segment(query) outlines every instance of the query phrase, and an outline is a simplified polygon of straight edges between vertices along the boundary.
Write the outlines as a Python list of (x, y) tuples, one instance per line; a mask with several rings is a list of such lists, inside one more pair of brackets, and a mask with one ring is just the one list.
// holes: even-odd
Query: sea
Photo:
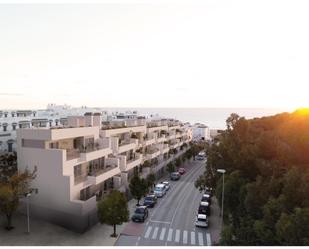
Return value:
[(236, 113), (240, 116), (249, 119), (257, 117), (269, 116), (284, 112), (291, 112), (295, 110), (284, 108), (220, 108), (103, 108), (109, 112), (116, 112), (123, 113), (127, 111), (137, 111), (138, 114), (148, 117), (157, 115), (164, 118), (173, 118), (179, 120), (183, 122), (190, 122), (191, 124), (198, 123), (202, 123), (206, 125), (212, 129), (226, 129), (226, 120), (230, 115), (232, 113)]

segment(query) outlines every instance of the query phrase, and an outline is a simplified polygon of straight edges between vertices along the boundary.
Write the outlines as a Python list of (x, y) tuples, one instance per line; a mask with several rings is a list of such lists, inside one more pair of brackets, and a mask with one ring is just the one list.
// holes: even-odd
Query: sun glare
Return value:
[(295, 113), (303, 116), (309, 116), (309, 108), (300, 108), (296, 110)]

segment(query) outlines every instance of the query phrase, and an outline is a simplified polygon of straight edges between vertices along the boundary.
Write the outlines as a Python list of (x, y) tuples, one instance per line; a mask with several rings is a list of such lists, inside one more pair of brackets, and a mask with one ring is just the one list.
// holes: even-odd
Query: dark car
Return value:
[(157, 202), (157, 198), (153, 193), (152, 195), (148, 195), (144, 198), (144, 202), (143, 205), (148, 207), (152, 207), (150, 208), (154, 207)]
[(208, 202), (201, 202), (198, 209), (198, 214), (204, 214), (208, 216), (210, 216), (210, 206)]
[(179, 180), (181, 176), (180, 173), (176, 172), (172, 172), (170, 176), (170, 179), (174, 181)]
[(202, 202), (208, 202), (210, 206), (211, 204), (211, 195), (209, 194), (203, 194), (201, 201)]
[(182, 175), (186, 172), (185, 168), (179, 168), (178, 172)]
[(140, 206), (138, 207), (137, 207), (131, 219), (133, 220), (131, 221), (138, 222), (144, 222), (144, 221), (148, 216), (148, 210), (146, 206)]

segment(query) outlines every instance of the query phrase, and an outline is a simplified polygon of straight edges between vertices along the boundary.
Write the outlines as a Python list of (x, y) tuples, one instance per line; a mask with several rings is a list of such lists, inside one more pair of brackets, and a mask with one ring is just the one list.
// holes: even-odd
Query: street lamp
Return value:
[(29, 197), (31, 196), (31, 192), (27, 193), (25, 195), (27, 199), (27, 232), (29, 235), (30, 231), (30, 221), (29, 206)]
[(31, 196), (33, 192), (37, 194), (38, 194), (38, 189), (34, 188), (33, 189), (29, 189), (29, 191), (28, 192), (24, 194), (27, 199), (27, 233), (30, 234), (30, 219), (29, 204), (29, 199)]
[(223, 218), (224, 202), (224, 175), (226, 171), (225, 169), (217, 169), (217, 172), (223, 174), (223, 181), (222, 194), (222, 198), (221, 213), (221, 228), (222, 230), (223, 222)]

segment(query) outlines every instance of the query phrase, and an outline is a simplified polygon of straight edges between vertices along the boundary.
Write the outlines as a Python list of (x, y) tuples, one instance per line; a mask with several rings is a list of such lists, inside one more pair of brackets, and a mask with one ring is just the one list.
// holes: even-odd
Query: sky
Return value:
[(119, 107), (264, 107), (293, 108), (309, 106), (308, 92), (309, 88), (309, 1), (260, 0), (256, 1), (219, 0), (202, 1), (105, 1), (88, 4), (75, 4), (71, 0), (64, 4), (37, 4), (24, 1), (14, 1), (28, 4), (0, 4), (0, 109), (24, 108), (44, 108), (48, 103), (67, 104), (74, 106)]

